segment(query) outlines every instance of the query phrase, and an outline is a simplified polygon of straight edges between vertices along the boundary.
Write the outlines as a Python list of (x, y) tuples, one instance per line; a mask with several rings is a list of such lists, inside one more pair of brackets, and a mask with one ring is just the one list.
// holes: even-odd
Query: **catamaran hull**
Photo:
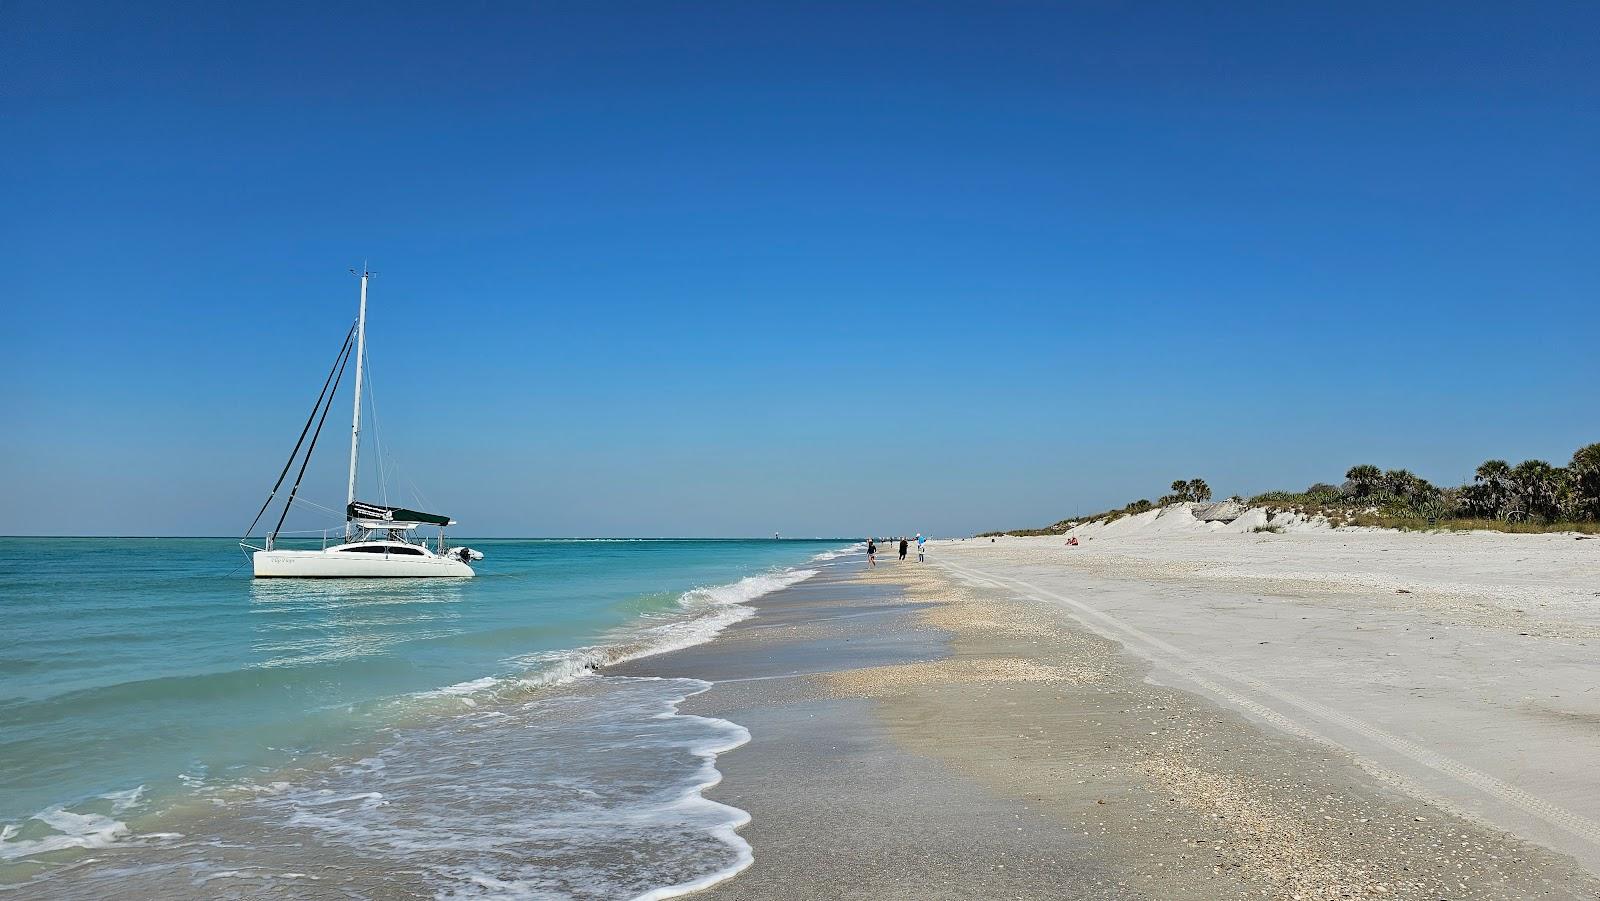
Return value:
[(252, 555), (254, 574), (258, 578), (424, 578), (431, 577), (462, 578), (475, 576), (473, 568), (458, 560), (447, 557), (431, 556), (418, 558), (367, 554), (345, 554), (316, 551), (274, 551), (257, 551)]

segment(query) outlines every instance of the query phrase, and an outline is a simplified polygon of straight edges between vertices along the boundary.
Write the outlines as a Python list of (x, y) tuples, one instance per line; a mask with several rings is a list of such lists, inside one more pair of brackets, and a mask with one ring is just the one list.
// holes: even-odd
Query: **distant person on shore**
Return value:
[(925, 561), (925, 548), (926, 538), (919, 532), (915, 537), (917, 545), (917, 562), (921, 563)]
[(899, 561), (904, 562), (907, 556), (909, 543), (907, 539), (903, 537), (899, 540), (898, 557)]
[(873, 539), (869, 537), (867, 541), (867, 553), (869, 565), (875, 567), (875, 557), (877, 549), (877, 545)]

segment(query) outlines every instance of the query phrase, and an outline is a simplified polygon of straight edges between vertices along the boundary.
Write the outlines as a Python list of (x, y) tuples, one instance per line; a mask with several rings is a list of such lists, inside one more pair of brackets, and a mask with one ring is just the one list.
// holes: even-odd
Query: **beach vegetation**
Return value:
[(1365, 499), (1376, 493), (1383, 483), (1383, 472), (1375, 465), (1363, 464), (1351, 467), (1346, 474), (1346, 479), (1341, 490), (1344, 497), (1357, 501)]
[[(1274, 513), (1287, 512), (1324, 521), (1333, 528), (1354, 526), (1433, 531), (1490, 530), (1509, 532), (1576, 532), (1600, 535), (1600, 442), (1579, 448), (1565, 467), (1533, 458), (1514, 465), (1503, 459), (1489, 459), (1476, 468), (1471, 482), (1457, 487), (1440, 487), (1406, 469), (1384, 469), (1368, 463), (1349, 467), (1340, 486), (1318, 481), (1302, 491), (1268, 491), (1239, 501)], [(1199, 478), (1174, 480), (1159, 501), (1140, 499), (1118, 509), (1062, 521), (1046, 528), (983, 533), (1021, 535), (1059, 534), (1084, 523), (1113, 520), (1175, 504), (1208, 502), (1213, 494), (1207, 482)], [(1281, 527), (1258, 527), (1251, 531), (1282, 531)]]
[(1568, 466), (1568, 502), (1564, 512), (1569, 518), (1587, 520), (1600, 520), (1600, 442), (1583, 447), (1575, 452)]
[(1431, 520), (1416, 516), (1398, 516), (1370, 513), (1357, 513), (1343, 521), (1342, 525), (1424, 532), (1492, 531), (1509, 533), (1536, 534), (1571, 532), (1586, 534), (1600, 534), (1600, 521), (1591, 520), (1581, 521), (1566, 520), (1547, 523), (1522, 520), (1467, 518), (1456, 518), (1444, 520)]
[(1161, 506), (1169, 506), (1176, 503), (1197, 502), (1205, 502), (1210, 500), (1212, 496), (1211, 489), (1204, 479), (1196, 478), (1187, 480), (1174, 480), (1169, 487), (1170, 493), (1162, 497), (1157, 504)]
[(1541, 460), (1527, 460), (1512, 469), (1511, 476), (1520, 511), (1526, 517), (1550, 522), (1559, 517), (1563, 497), (1566, 492), (1566, 472)]
[(1327, 483), (1315, 483), (1307, 488), (1304, 493), (1315, 502), (1329, 504), (1336, 502), (1340, 496), (1340, 491), (1338, 487)]

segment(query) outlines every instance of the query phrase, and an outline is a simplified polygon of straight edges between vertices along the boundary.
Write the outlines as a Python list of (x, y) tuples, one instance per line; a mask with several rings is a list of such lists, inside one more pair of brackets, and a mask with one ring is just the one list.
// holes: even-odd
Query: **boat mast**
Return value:
[(347, 498), (347, 517), (345, 535), (347, 542), (353, 533), (349, 512), (349, 505), (354, 503), (356, 496), (359, 436), (361, 423), (361, 400), (363, 384), (365, 325), (368, 280), (371, 275), (364, 265), (360, 274), (360, 301), (357, 328), (356, 360), (357, 364), (355, 375), (353, 413)]

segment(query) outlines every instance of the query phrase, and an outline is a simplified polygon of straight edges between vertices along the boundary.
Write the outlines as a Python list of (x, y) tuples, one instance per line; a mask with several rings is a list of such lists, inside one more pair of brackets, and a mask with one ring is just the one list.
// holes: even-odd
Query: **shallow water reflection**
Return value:
[(379, 655), (397, 645), (448, 637), (464, 631), (462, 611), (465, 593), (459, 580), (259, 580), (251, 582), (249, 609), (255, 667), (278, 667), (330, 662)]

